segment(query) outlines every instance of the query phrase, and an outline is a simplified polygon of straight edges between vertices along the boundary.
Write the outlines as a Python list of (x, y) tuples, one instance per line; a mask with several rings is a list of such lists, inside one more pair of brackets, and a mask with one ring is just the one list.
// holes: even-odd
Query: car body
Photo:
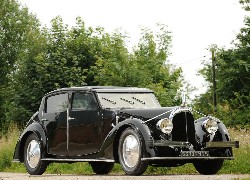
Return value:
[(17, 143), (14, 155), (14, 161), (24, 163), (29, 174), (43, 174), (48, 164), (52, 162), (89, 162), (94, 172), (98, 174), (106, 174), (111, 171), (114, 163), (120, 163), (126, 174), (131, 175), (139, 175), (143, 174), (148, 165), (169, 167), (182, 165), (186, 163), (193, 163), (197, 170), (203, 174), (215, 174), (221, 167), (225, 159), (234, 159), (232, 149), (232, 147), (239, 147), (239, 141), (230, 141), (230, 137), (228, 131), (223, 123), (214, 117), (202, 115), (204, 116), (194, 121), (193, 113), (201, 114), (194, 110), (184, 106), (168, 107), (161, 107), (155, 96), (153, 91), (143, 88), (117, 87), (93, 86), (87, 86), (83, 87), (78, 87), (64, 88), (47, 93), (42, 99), (39, 110), (29, 120)]

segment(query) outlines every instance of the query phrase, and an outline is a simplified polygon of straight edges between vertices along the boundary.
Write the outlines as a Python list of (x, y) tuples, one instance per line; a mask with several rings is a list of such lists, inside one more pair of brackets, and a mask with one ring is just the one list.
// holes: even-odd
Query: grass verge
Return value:
[[(231, 160), (225, 161), (223, 167), (218, 174), (249, 174), (250, 170), (250, 135), (249, 130), (245, 129), (230, 129), (230, 134), (233, 140), (240, 140), (240, 149), (233, 149), (235, 158), (235, 160)], [(7, 135), (0, 138), (0, 171), (9, 172), (26, 172), (23, 163), (11, 163), (15, 147), (19, 134), (18, 128), (12, 125), (9, 130)], [(87, 174), (85, 175), (93, 174), (91, 167), (86, 163), (75, 163), (71, 164), (63, 163), (52, 163), (47, 167), (46, 173), (59, 174)], [(198, 174), (193, 165), (191, 164), (187, 164), (179, 167), (173, 167), (169, 168), (157, 167), (159, 168), (149, 166), (145, 174)], [(111, 173), (114, 174), (124, 174), (119, 164), (116, 164)]]

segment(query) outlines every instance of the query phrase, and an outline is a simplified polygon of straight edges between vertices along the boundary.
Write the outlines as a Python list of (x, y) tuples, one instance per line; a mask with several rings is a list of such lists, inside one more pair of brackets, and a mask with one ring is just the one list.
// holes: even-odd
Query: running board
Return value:
[(61, 162), (115, 162), (115, 160), (107, 159), (65, 159), (49, 158), (44, 158), (40, 160), (45, 161)]

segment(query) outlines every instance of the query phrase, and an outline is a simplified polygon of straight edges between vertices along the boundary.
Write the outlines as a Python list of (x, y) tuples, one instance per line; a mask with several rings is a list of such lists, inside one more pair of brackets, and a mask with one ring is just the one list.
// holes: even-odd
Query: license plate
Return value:
[(209, 157), (209, 151), (181, 151), (180, 156), (183, 157)]

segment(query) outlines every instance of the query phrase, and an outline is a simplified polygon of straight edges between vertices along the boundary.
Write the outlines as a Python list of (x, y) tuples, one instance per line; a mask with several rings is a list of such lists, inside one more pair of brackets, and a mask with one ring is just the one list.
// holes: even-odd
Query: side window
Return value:
[(72, 105), (72, 110), (96, 110), (98, 106), (96, 101), (94, 95), (90, 93), (75, 93), (73, 94)]
[(54, 95), (47, 98), (46, 103), (46, 111), (44, 112), (48, 113), (52, 113), (63, 112), (67, 110), (68, 102), (68, 94), (56, 94), (58, 95)]

